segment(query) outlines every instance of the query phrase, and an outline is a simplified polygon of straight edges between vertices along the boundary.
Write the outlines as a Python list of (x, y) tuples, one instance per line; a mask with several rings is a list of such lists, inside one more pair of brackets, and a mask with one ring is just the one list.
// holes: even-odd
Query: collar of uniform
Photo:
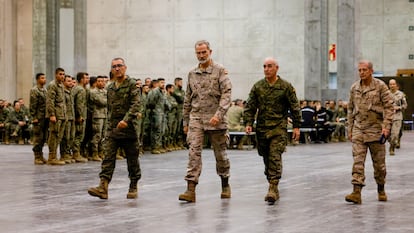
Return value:
[(363, 92), (372, 91), (370, 90), (375, 90), (375, 86), (376, 86), (377, 79), (373, 77), (370, 84), (368, 84), (370, 85), (364, 88), (363, 87), (361, 84), (362, 84), (362, 80), (361, 79), (358, 83), (357, 89), (361, 90)]
[(195, 70), (196, 73), (200, 74), (204, 73), (208, 73), (211, 74), (213, 70), (214, 62), (212, 59), (209, 65), (206, 69), (201, 69), (200, 67), (200, 63), (198, 66)]

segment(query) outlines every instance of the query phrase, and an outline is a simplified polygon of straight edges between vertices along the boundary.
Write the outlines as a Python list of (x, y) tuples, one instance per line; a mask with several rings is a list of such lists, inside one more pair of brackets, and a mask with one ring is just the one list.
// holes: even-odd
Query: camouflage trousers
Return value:
[(116, 161), (116, 154), (118, 149), (121, 148), (124, 150), (126, 157), (127, 162), (128, 174), (130, 180), (137, 181), (141, 178), (141, 171), (140, 167), (139, 158), (138, 142), (136, 138), (132, 139), (117, 139), (109, 137), (106, 137), (104, 143), (104, 159), (101, 166), (100, 178), (104, 178), (110, 181), (114, 172)]
[(103, 151), (103, 143), (105, 128), (106, 119), (104, 118), (95, 118), (93, 119), (92, 120), (92, 137), (90, 142), (91, 146), (91, 151), (94, 152), (99, 152)]
[(279, 180), (282, 176), (283, 165), (282, 162), (282, 153), (286, 150), (288, 134), (276, 135), (270, 138), (266, 137), (266, 132), (256, 132), (258, 155), (262, 156), (265, 168), (264, 173), (268, 181), (275, 180)]
[(48, 137), (48, 133), (49, 123), (48, 119), (40, 119), (38, 123), (34, 123), (33, 126), (33, 133), (32, 142), (33, 146), (32, 151), (35, 152), (42, 152), (44, 144), (45, 144)]
[(80, 122), (76, 122), (75, 120), (75, 136), (73, 142), (73, 153), (80, 152), (80, 150), (81, 144), (84, 138), (85, 132), (85, 121)]
[(49, 153), (56, 154), (57, 152), (57, 148), (61, 141), (63, 137), (65, 129), (66, 121), (64, 120), (59, 120), (59, 119), (55, 122), (49, 122), (49, 136), (48, 141)]
[(157, 149), (161, 147), (163, 142), (163, 136), (165, 131), (165, 127), (164, 125), (165, 123), (164, 118), (164, 114), (154, 113), (152, 113), (150, 117), (151, 123), (151, 147), (153, 148), (157, 148)]
[(72, 154), (73, 143), (75, 135), (75, 129), (76, 131), (75, 125), (73, 120), (68, 120), (65, 125), (65, 127), (62, 139), (60, 143), (60, 154), (63, 155), (68, 155)]
[(201, 154), (205, 135), (208, 136), (210, 141), (213, 148), (216, 161), (216, 173), (221, 177), (230, 177), (230, 163), (226, 151), (227, 145), (226, 140), (227, 142), (226, 130), (210, 130), (206, 131), (202, 129), (198, 128), (191, 127), (188, 132), (187, 137), (187, 142), (189, 146), (189, 158), (185, 180), (194, 182), (198, 184), (199, 177), (201, 173), (202, 167), (202, 161)]
[(400, 120), (394, 120), (392, 124), (391, 133), (389, 140), (389, 143), (394, 146), (399, 143), (398, 142), (400, 136), (400, 132), (402, 125), (402, 121)]
[(385, 144), (381, 144), (378, 142), (360, 142), (353, 139), (352, 151), (353, 155), (353, 160), (354, 160), (352, 172), (352, 184), (364, 186), (365, 184), (365, 171), (364, 173), (365, 166), (365, 162), (367, 154), (368, 149), (369, 149), (371, 156), (373, 164), (374, 170), (374, 177), (377, 184), (385, 184), (386, 171), (385, 156)]

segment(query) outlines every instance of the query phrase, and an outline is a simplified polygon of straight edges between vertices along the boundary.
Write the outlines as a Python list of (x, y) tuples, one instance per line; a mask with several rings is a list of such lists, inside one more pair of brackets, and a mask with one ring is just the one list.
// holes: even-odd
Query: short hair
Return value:
[(56, 68), (55, 73), (56, 74), (58, 74), (60, 72), (65, 72), (65, 70), (63, 68), (60, 67)]
[(90, 86), (94, 86), (93, 85), (95, 82), (96, 84), (97, 78), (96, 76), (92, 76), (91, 78), (90, 76), (90, 81), (89, 82)]
[(46, 75), (43, 73), (37, 73), (35, 77), (37, 81), (39, 79), (40, 77)]
[(209, 48), (210, 50), (210, 43), (206, 40), (200, 40), (195, 43), (195, 47), (203, 45), (206, 45), (208, 50)]
[(171, 84), (167, 84), (166, 86), (166, 90), (168, 90), (172, 88), (173, 87), (175, 86)]
[(180, 77), (176, 77), (174, 80), (174, 84), (175, 83), (179, 81), (184, 80)]
[(159, 79), (158, 77), (158, 81), (165, 81), (165, 78), (160, 77)]
[[(124, 59), (120, 57), (115, 57), (117, 58), (113, 58), (111, 62), (112, 63), (112, 61), (119, 60), (121, 60), (124, 65), (125, 65), (125, 60)], [(113, 64), (111, 64), (111, 65), (112, 65)]]
[(373, 69), (373, 63), (371, 61), (367, 60), (360, 60), (358, 64), (367, 64), (369, 69)]
[(77, 81), (79, 82), (83, 79), (85, 75), (88, 75), (88, 73), (84, 72), (78, 72), (76, 76)]

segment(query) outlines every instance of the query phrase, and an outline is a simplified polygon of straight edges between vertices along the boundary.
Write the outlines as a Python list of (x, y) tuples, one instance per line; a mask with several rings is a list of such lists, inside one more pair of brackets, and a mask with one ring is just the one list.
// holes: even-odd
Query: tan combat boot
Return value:
[(151, 153), (154, 154), (161, 154), (161, 152), (159, 148), (155, 148), (151, 150)]
[(80, 152), (74, 152), (73, 155), (73, 160), (74, 158), (75, 162), (82, 163), (86, 162), (89, 160), (85, 158), (80, 155)]
[(362, 203), (361, 196), (361, 192), (362, 186), (360, 185), (354, 185), (353, 188), (353, 192), (350, 194), (346, 195), (345, 200), (348, 202), (353, 202), (355, 204), (360, 204)]
[(92, 196), (98, 197), (101, 199), (108, 199), (108, 185), (109, 181), (107, 179), (103, 178), (101, 178), (100, 181), (99, 186), (90, 188), (88, 189), (88, 193)]
[(138, 197), (138, 193), (137, 182), (138, 181), (132, 180), (130, 182), (129, 190), (127, 194), (127, 199), (136, 199)]
[(387, 196), (385, 192), (384, 185), (385, 184), (378, 184), (377, 188), (378, 194), (378, 201), (382, 201), (386, 202), (387, 200)]
[(49, 155), (47, 163), (49, 165), (65, 165), (65, 161), (58, 160), (56, 157), (56, 154), (54, 153), (49, 153)]
[(195, 194), (196, 183), (192, 181), (188, 181), (187, 184), (187, 189), (184, 193), (179, 195), (179, 200), (183, 201), (192, 202), (196, 202), (196, 192)]
[(269, 180), (269, 185), (268, 192), (265, 197), (264, 200), (268, 202), (269, 204), (273, 204), (279, 199), (278, 182), (280, 181), (276, 180), (271, 180), (270, 182)]
[(72, 156), (69, 154), (64, 154), (61, 159), (63, 161), (67, 164), (71, 164), (72, 162)]
[(41, 165), (45, 164), (44, 158), (43, 157), (42, 152), (34, 152), (34, 164), (37, 165)]
[(93, 152), (92, 157), (92, 161), (96, 161), (100, 162), (103, 160), (99, 157), (98, 152)]
[(222, 187), (221, 198), (223, 199), (227, 198), (231, 198), (231, 190), (228, 180), (230, 179), (227, 177), (221, 177)]
[(389, 152), (390, 156), (396, 155), (395, 154), (395, 145), (394, 144), (390, 144)]

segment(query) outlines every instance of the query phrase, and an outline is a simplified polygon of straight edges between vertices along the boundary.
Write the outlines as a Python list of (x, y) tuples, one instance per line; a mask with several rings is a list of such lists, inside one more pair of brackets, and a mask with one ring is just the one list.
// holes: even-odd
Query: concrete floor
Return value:
[(344, 202), (344, 196), (353, 189), (350, 183), (352, 160), (350, 143), (313, 144), (290, 146), (284, 156), (284, 175), (280, 184), (281, 199), (271, 207), (262, 200), (267, 190), (261, 158), (257, 154), (256, 150), (230, 150), (232, 198), (228, 200), (220, 200), (220, 182), (215, 173), (215, 164), (211, 150), (204, 150), (204, 168), (197, 191), (197, 203), (185, 204), (178, 201), (178, 194), (185, 190), (186, 185), (183, 179), (185, 173), (187, 160), (187, 151), (178, 151), (160, 155), (145, 154), (141, 159), (143, 177), (139, 183), (139, 198), (135, 200), (127, 200), (128, 181), (125, 161), (118, 161), (116, 171), (109, 188), (109, 200), (101, 200), (87, 195), (87, 188), (98, 184), (98, 174), (100, 170), (100, 163), (94, 162), (61, 166), (34, 166), (30, 145), (0, 145), (0, 232), (14, 232), (25, 233), (46, 232), (50, 233), (65, 232), (128, 232), (155, 233), (166, 232), (170, 233), (227, 232), (241, 233), (264, 232), (388, 232), (414, 232), (414, 152), (414, 132), (405, 132), (402, 142), (402, 148), (397, 151), (396, 156), (387, 158), (388, 177), (386, 188), (389, 202), (377, 202), (376, 188), (370, 157), (366, 161), (367, 186), (363, 190), (363, 205), (355, 205)]

